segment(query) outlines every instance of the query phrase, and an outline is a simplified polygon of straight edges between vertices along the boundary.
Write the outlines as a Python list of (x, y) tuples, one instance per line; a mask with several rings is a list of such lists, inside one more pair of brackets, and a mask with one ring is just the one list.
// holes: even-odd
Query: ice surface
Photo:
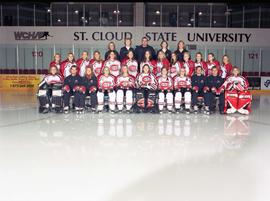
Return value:
[(255, 96), (252, 107), (253, 111), (249, 116), (235, 115), (222, 115), (216, 114), (209, 116), (202, 115), (166, 114), (94, 114), (88, 113), (80, 115), (72, 114), (38, 114), (35, 97), (29, 93), (0, 93), (0, 201), (136, 201), (266, 201), (270, 199), (270, 131), (270, 103), (270, 95)]

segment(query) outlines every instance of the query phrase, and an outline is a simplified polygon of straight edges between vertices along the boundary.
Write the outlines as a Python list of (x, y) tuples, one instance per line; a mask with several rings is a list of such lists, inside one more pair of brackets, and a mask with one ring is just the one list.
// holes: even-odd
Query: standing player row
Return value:
[(197, 53), (194, 62), (191, 58), (189, 52), (183, 52), (183, 61), (179, 61), (176, 52), (171, 53), (171, 60), (169, 61), (163, 51), (159, 51), (156, 60), (153, 59), (150, 51), (145, 51), (143, 60), (139, 64), (135, 57), (133, 50), (129, 50), (126, 57), (121, 61), (117, 60), (117, 54), (113, 51), (108, 52), (108, 60), (102, 60), (101, 56), (99, 51), (95, 51), (92, 59), (88, 59), (88, 53), (85, 51), (82, 53), (81, 58), (76, 61), (75, 60), (73, 53), (69, 53), (67, 59), (61, 62), (61, 58), (59, 54), (55, 54), (55, 60), (51, 62), (50, 66), (57, 66), (62, 76), (66, 77), (70, 74), (70, 70), (71, 66), (76, 65), (78, 68), (78, 74), (83, 77), (87, 66), (91, 65), (94, 71), (96, 77), (100, 75), (104, 67), (108, 67), (112, 75), (116, 77), (120, 74), (121, 66), (123, 65), (127, 65), (130, 74), (135, 77), (142, 71), (142, 67), (146, 64), (148, 64), (150, 68), (150, 72), (156, 76), (160, 76), (162, 67), (166, 68), (172, 78), (179, 73), (181, 68), (185, 68), (187, 75), (191, 77), (193, 75), (194, 71), (197, 66), (201, 66), (203, 69), (203, 73), (206, 77), (212, 74), (212, 67), (215, 66), (218, 70), (218, 74), (223, 78), (227, 78), (230, 74), (232, 69), (232, 65), (228, 56), (224, 55), (221, 63), (215, 59), (214, 53), (208, 53), (208, 60), (204, 61), (200, 52)]

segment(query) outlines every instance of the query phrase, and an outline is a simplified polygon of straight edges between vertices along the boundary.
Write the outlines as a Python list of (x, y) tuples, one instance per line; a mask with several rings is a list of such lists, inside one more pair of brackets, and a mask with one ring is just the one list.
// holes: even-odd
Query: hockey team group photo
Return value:
[(123, 42), (123, 46), (118, 50), (113, 41), (109, 42), (105, 55), (101, 55), (100, 51), (96, 49), (91, 56), (88, 51), (84, 51), (79, 55), (74, 55), (71, 51), (66, 55), (55, 54), (53, 60), (48, 68), (49, 73), (47, 74), (39, 85), (38, 95), (39, 103), (39, 112), (43, 113), (54, 112), (62, 112), (67, 113), (71, 111), (78, 113), (82, 113), (86, 111), (94, 112), (129, 113), (145, 113), (149, 112), (154, 113), (197, 113), (199, 112), (210, 115), (216, 111), (222, 114), (228, 114), (237, 112), (241, 114), (249, 114), (251, 110), (251, 105), (252, 95), (248, 89), (249, 85), (248, 81), (245, 77), (241, 76), (240, 68), (231, 63), (228, 55), (223, 55), (222, 60), (218, 61), (213, 53), (206, 54), (207, 61), (204, 61), (204, 55), (200, 52), (196, 52), (195, 57), (191, 59), (191, 54), (187, 49), (184, 41), (180, 40), (177, 44), (170, 44), (170, 47), (176, 47), (176, 49), (168, 49), (169, 45), (167, 41), (160, 42), (160, 49), (156, 50), (150, 45), (147, 37), (143, 37), (140, 44), (134, 46), (131, 38), (126, 38)]

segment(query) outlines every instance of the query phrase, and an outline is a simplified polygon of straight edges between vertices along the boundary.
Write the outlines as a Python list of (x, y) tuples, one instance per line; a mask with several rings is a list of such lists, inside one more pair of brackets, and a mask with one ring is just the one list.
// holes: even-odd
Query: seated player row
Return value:
[(209, 53), (207, 57), (208, 61), (204, 61), (200, 52), (196, 53), (195, 61), (191, 60), (189, 52), (183, 52), (183, 61), (179, 61), (176, 52), (171, 53), (171, 62), (167, 59), (165, 54), (162, 50), (158, 52), (157, 60), (152, 59), (151, 51), (145, 51), (144, 58), (139, 64), (134, 57), (134, 52), (131, 50), (129, 50), (126, 57), (121, 62), (115, 58), (117, 58), (116, 52), (112, 51), (108, 52), (108, 59), (104, 61), (101, 58), (99, 51), (95, 51), (93, 55), (93, 59), (88, 59), (88, 54), (86, 51), (82, 52), (81, 58), (75, 61), (73, 53), (68, 53), (68, 58), (62, 62), (59, 54), (55, 54), (55, 60), (51, 62), (50, 66), (57, 66), (62, 76), (66, 77), (70, 74), (70, 70), (71, 66), (76, 65), (78, 66), (78, 73), (80, 76), (84, 76), (87, 65), (92, 65), (95, 76), (99, 76), (102, 71), (103, 67), (108, 67), (112, 75), (116, 77), (120, 74), (120, 70), (122, 65), (127, 65), (129, 72), (132, 76), (136, 77), (138, 73), (142, 72), (142, 67), (146, 64), (148, 64), (152, 73), (156, 76), (160, 76), (162, 67), (164, 67), (169, 71), (169, 75), (173, 77), (178, 74), (181, 68), (186, 68), (186, 74), (191, 77), (193, 75), (194, 71), (197, 66), (201, 66), (203, 69), (203, 74), (207, 76), (212, 74), (212, 67), (216, 66), (218, 70), (218, 74), (223, 78), (227, 78), (232, 69), (232, 65), (228, 56), (224, 54), (222, 64), (216, 60), (213, 53)]
[(187, 113), (191, 111), (197, 112), (203, 106), (204, 111), (207, 115), (215, 111), (215, 100), (219, 99), (219, 111), (221, 114), (238, 112), (244, 114), (250, 113), (251, 99), (251, 95), (248, 89), (248, 83), (246, 79), (239, 75), (239, 69), (234, 67), (231, 75), (224, 79), (219, 75), (218, 67), (214, 66), (211, 69), (211, 75), (207, 76), (203, 75), (203, 67), (197, 66), (194, 73), (190, 78), (187, 74), (187, 69), (182, 66), (173, 78), (169, 76), (169, 73), (166, 67), (161, 68), (160, 76), (155, 76), (151, 71), (151, 67), (147, 64), (142, 65), (142, 72), (135, 77), (130, 74), (128, 66), (124, 64), (121, 68), (120, 75), (115, 77), (109, 67), (105, 66), (97, 78), (94, 73), (93, 65), (86, 66), (84, 77), (78, 76), (78, 68), (75, 64), (70, 67), (70, 75), (63, 79), (59, 73), (56, 66), (50, 67), (50, 72), (40, 84), (38, 96), (40, 103), (40, 112), (46, 113), (50, 110), (63, 111), (68, 114), (70, 107), (70, 98), (74, 97), (73, 105), (78, 114), (85, 110), (85, 101), (86, 97), (90, 97), (90, 101), (89, 105), (92, 111), (103, 111), (108, 97), (108, 107), (111, 112), (119, 111), (152, 112), (162, 112), (166, 109), (170, 112), (179, 112), (183, 110)]

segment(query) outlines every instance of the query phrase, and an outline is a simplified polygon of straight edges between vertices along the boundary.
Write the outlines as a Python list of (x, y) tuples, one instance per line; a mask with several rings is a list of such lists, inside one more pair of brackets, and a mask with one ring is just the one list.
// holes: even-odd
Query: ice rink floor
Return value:
[(7, 201), (266, 201), (270, 200), (270, 95), (254, 96), (252, 107), (253, 111), (250, 116), (233, 115), (229, 116), (216, 114), (209, 116), (202, 115), (166, 114), (94, 114), (88, 113), (80, 115), (72, 114), (41, 114), (37, 112), (36, 100), (33, 95), (25, 93), (0, 93), (0, 201)]

